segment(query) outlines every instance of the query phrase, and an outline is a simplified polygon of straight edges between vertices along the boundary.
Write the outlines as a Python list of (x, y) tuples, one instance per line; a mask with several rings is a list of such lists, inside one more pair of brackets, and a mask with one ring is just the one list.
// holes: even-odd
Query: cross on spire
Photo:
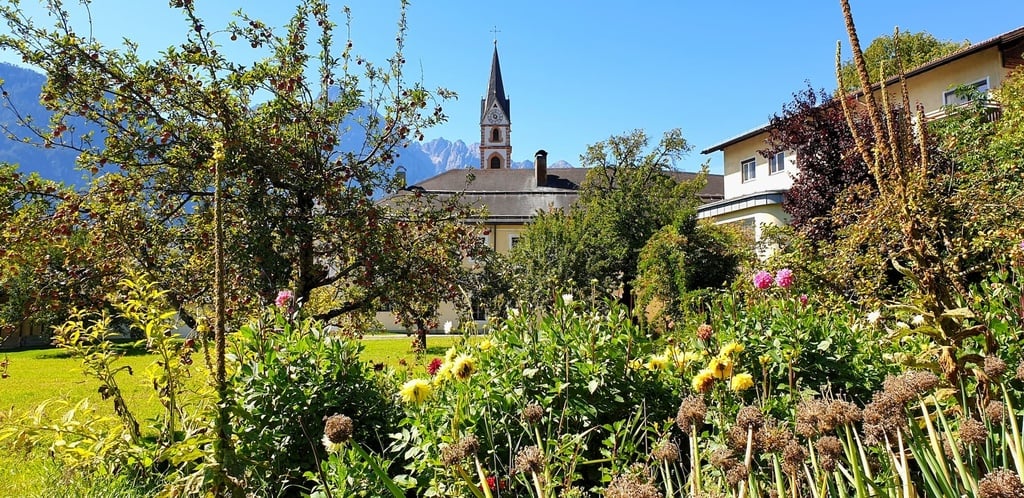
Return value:
[(490, 30), (494, 36), (494, 43), (496, 47), (497, 41), (497, 33), (498, 33), (502, 32), (496, 28), (498, 27), (495, 26)]

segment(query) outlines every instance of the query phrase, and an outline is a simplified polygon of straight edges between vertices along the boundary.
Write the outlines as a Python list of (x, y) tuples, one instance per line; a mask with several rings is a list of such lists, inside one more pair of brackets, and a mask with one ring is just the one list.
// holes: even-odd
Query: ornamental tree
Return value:
[(103, 252), (91, 248), (88, 232), (71, 228), (78, 216), (75, 193), (58, 183), (41, 178), (37, 174), (26, 175), (18, 173), (14, 166), (4, 165), (0, 167), (0, 239), (0, 337), (5, 337), (22, 323), (50, 324), (62, 320), (71, 308), (77, 306), (102, 306), (95, 299), (94, 286), (102, 281), (101, 274), (111, 268), (101, 257)]
[[(10, 30), (0, 37), (0, 44), (48, 76), (40, 100), (54, 114), (48, 128), (31, 123), (39, 145), (78, 150), (78, 166), (93, 173), (92, 184), (83, 192), (69, 193), (55, 209), (75, 214), (52, 221), (63, 230), (86, 234), (93, 261), (101, 259), (114, 268), (93, 292), (102, 293), (119, 275), (117, 268), (135, 268), (169, 291), (168, 298), (191, 326), (213, 308), (215, 186), (222, 192), (227, 317), (237, 320), (272, 300), (279, 289), (292, 289), (297, 299), (305, 301), (316, 288), (329, 291), (316, 316), (325, 320), (385, 302), (405, 317), (421, 311), (424, 304), (461, 296), (457, 285), (464, 272), (461, 258), (475, 250), (475, 228), (455, 222), (467, 214), (457, 198), (441, 201), (415, 195), (388, 205), (375, 202), (375, 194), (399, 187), (390, 172), (407, 141), (421, 139), (423, 129), (446, 119), (440, 103), (454, 94), (442, 88), (430, 91), (403, 78), (404, 9), (399, 20), (396, 52), (381, 66), (356, 55), (352, 40), (335, 40), (339, 28), (332, 19), (348, 10), (334, 10), (324, 1), (301, 1), (281, 31), (239, 12), (236, 21), (221, 29), (208, 28), (190, 0), (170, 2), (191, 29), (153, 60), (144, 60), (134, 42), (111, 48), (90, 37), (89, 26), (72, 19), (59, 0), (48, 5), (55, 24), (48, 28), (27, 17), (13, 4), (0, 8)], [(221, 52), (227, 44), (251, 47), (251, 60), (230, 60)], [(73, 117), (102, 126), (102, 135), (81, 134), (74, 128)], [(214, 174), (219, 168), (224, 180), (218, 184)]]
[[(805, 90), (795, 93), (792, 101), (784, 105), (782, 113), (773, 116), (770, 121), (766, 148), (760, 152), (767, 157), (779, 151), (791, 150), (796, 152), (796, 161), (799, 171), (782, 206), (791, 216), (791, 225), (810, 239), (816, 241), (832, 241), (836, 231), (843, 223), (843, 218), (834, 216), (832, 211), (840, 199), (848, 197), (853, 204), (862, 204), (874, 189), (873, 179), (860, 155), (853, 152), (855, 145), (839, 102), (823, 90), (816, 92), (809, 85)], [(849, 196), (851, 186), (863, 186), (860, 196)], [(866, 128), (867, 120), (858, 114), (855, 123)]]

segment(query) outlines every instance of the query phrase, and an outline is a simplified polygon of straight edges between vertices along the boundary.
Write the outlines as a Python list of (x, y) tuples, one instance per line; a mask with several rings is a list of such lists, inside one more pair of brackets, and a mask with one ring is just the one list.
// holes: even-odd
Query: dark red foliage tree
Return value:
[[(809, 85), (805, 90), (795, 93), (793, 101), (784, 105), (781, 115), (772, 116), (769, 124), (770, 130), (766, 148), (758, 152), (767, 157), (777, 152), (788, 150), (796, 152), (796, 161), (799, 171), (783, 205), (784, 210), (791, 215), (792, 226), (814, 241), (829, 241), (834, 239), (836, 232), (843, 224), (842, 219), (833, 216), (832, 209), (839, 201), (860, 203), (867, 199), (844, 199), (850, 186), (861, 185), (868, 186), (868, 192), (874, 192), (874, 185), (871, 175), (859, 154), (855, 153), (855, 145), (839, 102), (823, 90), (817, 92)], [(865, 117), (858, 120), (859, 125), (868, 125)], [(865, 189), (857, 189), (862, 194)]]

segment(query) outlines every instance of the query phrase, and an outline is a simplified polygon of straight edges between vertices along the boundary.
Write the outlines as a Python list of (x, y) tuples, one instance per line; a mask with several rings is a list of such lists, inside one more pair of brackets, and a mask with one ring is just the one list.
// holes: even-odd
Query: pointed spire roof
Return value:
[(509, 110), (509, 101), (505, 95), (501, 73), (497, 47), (497, 43), (495, 42), (490, 76), (486, 98), (484, 99), (482, 112), (486, 112), (489, 109), (496, 103), (502, 110), (507, 118), (511, 118)]

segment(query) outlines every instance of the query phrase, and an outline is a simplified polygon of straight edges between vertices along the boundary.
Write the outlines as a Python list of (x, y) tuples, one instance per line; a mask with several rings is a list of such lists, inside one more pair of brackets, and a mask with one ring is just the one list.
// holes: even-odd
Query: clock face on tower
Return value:
[(496, 110), (492, 110), (488, 115), (488, 121), (492, 123), (494, 123), (498, 122), (501, 118), (501, 114)]

